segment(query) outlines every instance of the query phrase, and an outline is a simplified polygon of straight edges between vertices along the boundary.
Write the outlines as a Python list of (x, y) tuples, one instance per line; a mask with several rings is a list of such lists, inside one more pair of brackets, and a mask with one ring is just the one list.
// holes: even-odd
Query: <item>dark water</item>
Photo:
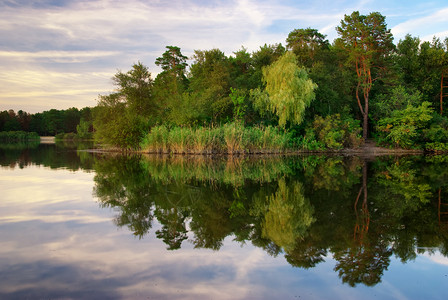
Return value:
[(306, 299), (446, 299), (445, 288), (448, 284), (448, 213), (448, 156), (369, 158), (316, 156), (230, 159), (226, 158), (131, 156), (91, 153), (76, 149), (86, 149), (92, 145), (0, 145), (0, 299)]

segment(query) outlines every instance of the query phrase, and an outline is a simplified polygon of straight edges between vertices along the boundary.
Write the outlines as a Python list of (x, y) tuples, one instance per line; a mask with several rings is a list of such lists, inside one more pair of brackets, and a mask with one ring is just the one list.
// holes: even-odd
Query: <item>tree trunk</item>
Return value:
[(367, 140), (368, 136), (368, 115), (369, 114), (365, 113), (363, 115), (363, 136), (364, 142)]

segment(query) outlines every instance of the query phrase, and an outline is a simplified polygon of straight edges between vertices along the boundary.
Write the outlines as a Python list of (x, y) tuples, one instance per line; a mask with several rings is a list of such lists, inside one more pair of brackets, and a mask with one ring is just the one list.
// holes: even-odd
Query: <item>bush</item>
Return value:
[(315, 148), (321, 148), (322, 146), (331, 149), (354, 148), (361, 146), (362, 142), (361, 132), (362, 130), (359, 121), (349, 117), (342, 118), (340, 114), (336, 114), (332, 115), (329, 115), (324, 118), (320, 116), (316, 117), (312, 125), (313, 127), (307, 129), (305, 137), (301, 142), (308, 147)]
[(448, 150), (448, 143), (436, 142), (425, 143), (425, 150), (429, 151), (440, 152), (447, 152)]
[(433, 110), (430, 106), (430, 102), (424, 102), (419, 106), (408, 105), (405, 109), (393, 111), (390, 117), (386, 117), (379, 120), (377, 127), (378, 133), (381, 139), (387, 143), (395, 146), (408, 149), (409, 148), (417, 147), (417, 145), (423, 138), (423, 130), (432, 118)]
[(59, 133), (55, 135), (55, 140), (63, 140), (65, 135), (65, 133), (63, 132), (61, 133)]

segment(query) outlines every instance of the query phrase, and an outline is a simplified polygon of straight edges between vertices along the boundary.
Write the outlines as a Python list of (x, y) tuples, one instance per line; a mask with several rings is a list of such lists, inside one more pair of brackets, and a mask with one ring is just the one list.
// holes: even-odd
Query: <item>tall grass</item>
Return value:
[(152, 153), (189, 154), (233, 154), (266, 153), (281, 153), (288, 150), (288, 145), (291, 139), (290, 135), (270, 126), (266, 127), (245, 127), (240, 123), (230, 123), (216, 127), (200, 127), (196, 128), (186, 127), (175, 127), (170, 129), (163, 125), (154, 127), (151, 130), (144, 139), (141, 145), (143, 152)]

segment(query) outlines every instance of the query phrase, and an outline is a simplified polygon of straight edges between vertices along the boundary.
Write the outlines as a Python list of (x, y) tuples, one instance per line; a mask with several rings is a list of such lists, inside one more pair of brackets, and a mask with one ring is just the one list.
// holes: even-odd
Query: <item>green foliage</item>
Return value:
[(429, 102), (424, 102), (418, 106), (408, 105), (405, 109), (392, 111), (391, 116), (389, 117), (383, 118), (378, 121), (377, 129), (383, 140), (397, 147), (406, 148), (411, 148), (416, 146), (416, 142), (421, 141), (422, 137), (422, 131), (432, 119), (433, 110)]
[(231, 92), (229, 96), (233, 104), (233, 112), (234, 120), (236, 121), (243, 120), (245, 116), (247, 108), (246, 97), (246, 93), (240, 90), (234, 89), (235, 88), (230, 88)]
[(0, 141), (5, 142), (22, 142), (30, 140), (39, 140), (40, 136), (35, 132), (14, 131), (0, 131)]
[(356, 92), (355, 94), (359, 108), (363, 117), (363, 137), (365, 140), (368, 136), (368, 127), (369, 97), (375, 80), (384, 76), (382, 73), (387, 69), (388, 59), (395, 48), (393, 41), (393, 37), (385, 22), (385, 17), (377, 12), (373, 12), (368, 15), (361, 15), (357, 10), (350, 15), (345, 15), (340, 25), (336, 29), (340, 37), (337, 42), (348, 54), (348, 62), (355, 68), (357, 79)]
[(417, 106), (422, 103), (422, 97), (421, 93), (417, 91), (410, 94), (405, 87), (400, 85), (391, 89), (390, 93), (380, 95), (376, 97), (375, 101), (372, 105), (372, 114), (373, 118), (377, 120), (386, 117), (390, 117), (392, 112), (396, 110), (401, 110), (405, 109), (408, 105)]
[(156, 105), (152, 100), (152, 89), (153, 81), (150, 73), (147, 67), (140, 62), (133, 65), (131, 70), (125, 73), (120, 71), (116, 73), (112, 79), (118, 91), (117, 93), (126, 105), (127, 109), (134, 114), (146, 117), (153, 116), (157, 114), (158, 107)]
[(156, 105), (152, 102), (152, 81), (148, 68), (139, 62), (133, 66), (131, 70), (126, 73), (118, 72), (113, 79), (119, 91), (106, 96), (99, 96), (98, 104), (93, 111), (93, 124), (95, 129), (94, 138), (99, 143), (123, 149), (138, 149), (148, 126), (158, 113)]
[(190, 72), (189, 99), (196, 102), (200, 112), (198, 116), (202, 118), (196, 121), (220, 121), (231, 117), (232, 111), (232, 103), (229, 97), (231, 80), (231, 63), (224, 53), (218, 49), (213, 49), (206, 51), (196, 50), (194, 56), (195, 61), (190, 68)]
[(296, 29), (290, 32), (286, 40), (287, 44), (287, 48), (292, 50), (296, 55), (300, 64), (307, 67), (311, 67), (314, 61), (320, 53), (318, 52), (329, 49), (330, 45), (325, 35), (321, 34), (316, 29), (308, 28), (305, 29)]
[(100, 96), (99, 104), (94, 111), (93, 116), (94, 120), (93, 125), (96, 130), (94, 136), (95, 141), (101, 144), (109, 145), (114, 147), (118, 147), (124, 149), (137, 149), (144, 135), (146, 124), (143, 118), (134, 114), (128, 110), (118, 94), (112, 94), (108, 96)]
[(360, 134), (361, 132), (360, 122), (349, 117), (342, 118), (340, 114), (326, 116), (325, 118), (318, 116), (316, 117), (313, 123), (313, 127), (308, 129), (306, 135), (309, 140), (315, 139), (327, 148), (331, 149), (354, 148), (360, 147), (363, 141)]
[(448, 152), (448, 143), (438, 142), (427, 142), (425, 145), (425, 150), (436, 152)]
[(426, 150), (437, 151), (447, 151), (446, 146), (448, 142), (448, 118), (435, 113), (433, 116), (432, 123), (429, 128), (423, 129), (423, 137), (426, 142), (425, 147)]
[(158, 57), (155, 62), (156, 65), (161, 66), (164, 71), (174, 72), (173, 73), (180, 77), (184, 76), (185, 70), (187, 66), (186, 59), (187, 61), (187, 57), (182, 54), (179, 47), (173, 46), (166, 46), (167, 50), (163, 53), (162, 57)]
[(77, 137), (81, 139), (91, 139), (93, 136), (92, 132), (90, 132), (90, 128), (92, 124), (91, 122), (86, 121), (83, 119), (81, 119), (79, 124), (77, 125), (76, 129), (77, 133)]
[(294, 124), (300, 124), (304, 118), (305, 110), (315, 98), (314, 90), (317, 86), (309, 79), (305, 70), (297, 66), (297, 60), (295, 56), (292, 52), (286, 52), (284, 55), (271, 65), (263, 69), (263, 79), (266, 84), (266, 90), (268, 97), (264, 97), (265, 101), (267, 100), (267, 107), (269, 111), (276, 114), (279, 118), (279, 125), (284, 128), (288, 121)]

